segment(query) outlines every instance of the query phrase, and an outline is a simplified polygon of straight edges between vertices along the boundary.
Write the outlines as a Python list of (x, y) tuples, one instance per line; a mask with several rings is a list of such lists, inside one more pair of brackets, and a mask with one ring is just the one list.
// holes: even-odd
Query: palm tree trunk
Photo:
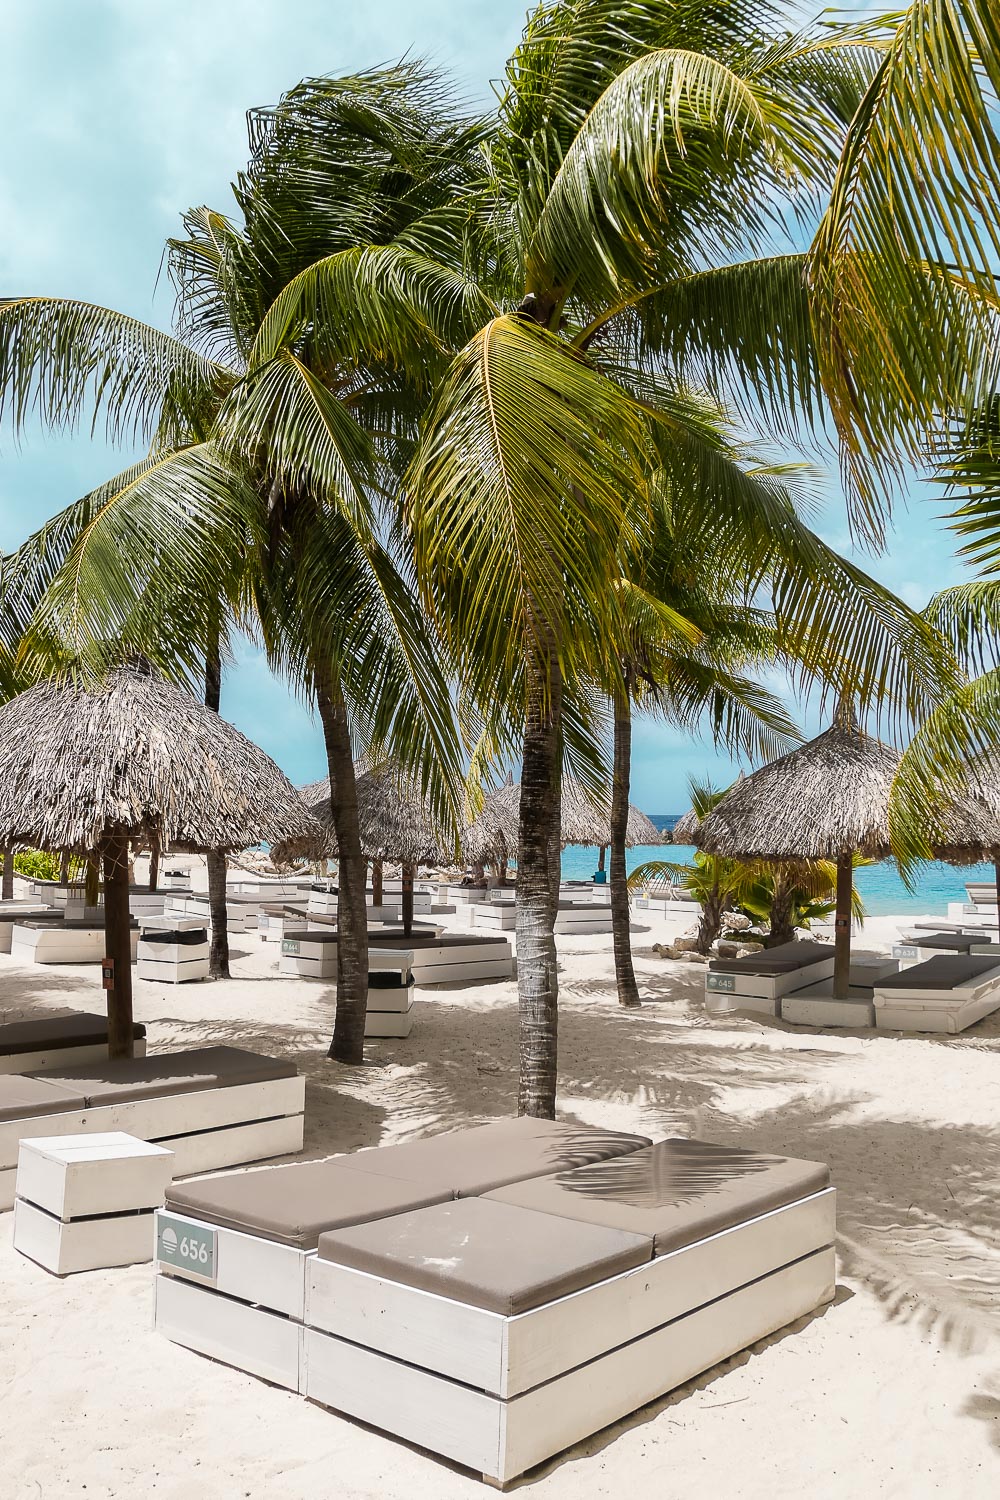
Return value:
[(604, 873), (606, 869), (606, 861), (608, 850), (608, 846), (603, 845), (599, 847), (597, 873)]
[[(229, 956), (226, 864), (225, 854), (220, 851), (209, 851), (206, 857), (211, 928), (210, 975), (213, 979), (230, 978)], [(205, 706), (218, 713), (220, 708), (222, 672), (220, 630), (218, 619), (214, 618), (210, 627), (206, 650), (205, 681)]]
[(794, 940), (795, 930), (792, 919), (793, 913), (793, 902), (794, 878), (786, 876), (779, 867), (774, 875), (773, 894), (770, 912), (770, 930), (765, 947), (775, 947)]
[(154, 837), (151, 843), (149, 859), (149, 871), (148, 888), (151, 893), (155, 893), (158, 888), (158, 879), (160, 848), (158, 839)]
[(106, 952), (111, 974), (106, 979), (107, 993), (109, 1056), (113, 1058), (131, 1058), (133, 1054), (133, 1026), (128, 858), (128, 839), (123, 834), (105, 837), (102, 850), (104, 871)]
[(85, 871), (85, 906), (92, 908), (99, 904), (100, 888), (100, 866), (98, 858), (91, 856), (87, 859)]
[(64, 851), (61, 856), (60, 863), (60, 867), (59, 880), (61, 884), (68, 884), (70, 876), (70, 856), (68, 852)]
[(519, 1001), (519, 1114), (554, 1119), (557, 1079), (558, 978), (554, 925), (558, 899), (561, 813), (561, 675), (552, 657), (547, 663), (535, 657), (527, 663), (528, 694), (522, 756), (522, 772), (519, 815), (518, 892), (516, 919)]
[(412, 932), (414, 912), (414, 878), (415, 868), (412, 864), (404, 863), (401, 867), (401, 913), (404, 936), (410, 936)]
[(0, 883), (0, 899), (8, 901), (13, 899), (14, 891), (14, 846), (10, 844), (3, 848), (2, 873), (2, 883)]
[(840, 853), (837, 862), (834, 974), (833, 988), (834, 998), (847, 998), (850, 990), (850, 959), (853, 883), (853, 857), (851, 853)]
[(696, 951), (704, 955), (708, 954), (713, 944), (720, 934), (722, 925), (723, 899), (717, 880), (711, 890), (703, 900), (696, 941)]
[(366, 894), (367, 863), (362, 848), (355, 771), (346, 705), (332, 672), (327, 664), (314, 670), (318, 711), (324, 733), (331, 798), (331, 813), (338, 846), (338, 955), (336, 1017), (329, 1056), (346, 1064), (362, 1064), (368, 988), (368, 940)]
[(627, 690), (615, 697), (614, 711), (613, 769), (611, 807), (610, 894), (616, 979), (619, 1004), (633, 1009), (641, 1004), (634, 971), (630, 937), (630, 905), (627, 884), (626, 843), (629, 806), (631, 743), (631, 707)]

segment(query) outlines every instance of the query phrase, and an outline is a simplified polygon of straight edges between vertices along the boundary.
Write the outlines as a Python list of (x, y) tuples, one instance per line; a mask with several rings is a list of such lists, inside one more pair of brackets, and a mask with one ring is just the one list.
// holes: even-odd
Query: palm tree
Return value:
[[(491, 741), (520, 739), (522, 793), (517, 934), (521, 1023), (521, 1111), (551, 1116), (555, 1099), (558, 982), (553, 927), (557, 885), (560, 769), (569, 742), (567, 712), (586, 730), (586, 684), (603, 660), (601, 688), (614, 702), (627, 700), (628, 628), (616, 583), (644, 550), (654, 474), (667, 473), (693, 535), (715, 528), (746, 550), (748, 576), (773, 577), (782, 607), (803, 603), (803, 591), (825, 571), (834, 583), (800, 610), (795, 630), (817, 650), (846, 631), (838, 676), (866, 702), (894, 693), (911, 708), (923, 693), (912, 665), (934, 658), (930, 633), (883, 591), (821, 547), (780, 495), (736, 464), (712, 426), (694, 418), (680, 388), (687, 377), (773, 432), (807, 429), (819, 420), (821, 398), (803, 254), (774, 252), (784, 213), (822, 197), (833, 180), (840, 143), (878, 62), (877, 49), (850, 32), (825, 27), (800, 35), (768, 34), (773, 18), (767, 7), (651, 6), (640, 0), (568, 0), (535, 8), (511, 63), (489, 157), (497, 281), (511, 310), (491, 317), (458, 356), (436, 394), (407, 485), (424, 598), (460, 663), (466, 694), (481, 707)], [(499, 689), (509, 709), (502, 730), (483, 708)]]
[(177, 338), (101, 309), (45, 298), (16, 299), (0, 308), (0, 399), (17, 424), (35, 407), (52, 426), (72, 426), (88, 405), (117, 438), (145, 436), (150, 456), (55, 519), (22, 552), (40, 610), (35, 627), (63, 634), (81, 655), (99, 653), (108, 638), (139, 639), (164, 665), (206, 671), (210, 695), (217, 687), (218, 659), (213, 642), (175, 620), (164, 641), (157, 595), (217, 598), (223, 581), (240, 572), (241, 622), (257, 629), (271, 659), (311, 695), (323, 726), (340, 863), (338, 999), (332, 1056), (358, 1063), (362, 1056), (367, 980), (365, 871), (357, 820), (352, 734), (366, 747), (384, 747), (417, 776), (445, 821), (459, 758), (446, 682), (431, 637), (407, 587), (407, 556), (389, 499), (429, 377), (465, 318), (466, 298), (480, 313), (483, 297), (462, 271), (467, 218), (458, 191), (478, 175), (480, 127), (459, 114), (431, 74), (409, 65), (357, 78), (306, 81), (270, 110), (250, 115), (253, 161), (234, 187), (242, 225), (202, 208), (185, 216), (185, 234), (170, 246), (170, 267), (177, 289)]

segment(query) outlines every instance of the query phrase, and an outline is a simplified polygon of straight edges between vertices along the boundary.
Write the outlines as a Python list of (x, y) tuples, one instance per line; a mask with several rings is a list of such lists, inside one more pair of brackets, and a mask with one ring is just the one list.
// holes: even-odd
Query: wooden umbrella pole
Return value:
[(837, 863), (834, 976), (834, 998), (848, 998), (850, 985), (850, 960), (853, 884), (853, 855), (849, 853), (840, 853)]
[(402, 922), (404, 935), (409, 936), (412, 932), (414, 909), (414, 878), (415, 868), (413, 864), (403, 863), (401, 870), (401, 886)]
[(104, 870), (106, 951), (105, 970), (105, 984), (107, 991), (109, 1054), (112, 1058), (131, 1058), (133, 1054), (133, 1029), (129, 881), (128, 876), (128, 841), (125, 835), (116, 834), (106, 836), (102, 849)]
[(381, 907), (383, 903), (383, 862), (379, 860), (372, 860), (372, 903), (374, 907)]

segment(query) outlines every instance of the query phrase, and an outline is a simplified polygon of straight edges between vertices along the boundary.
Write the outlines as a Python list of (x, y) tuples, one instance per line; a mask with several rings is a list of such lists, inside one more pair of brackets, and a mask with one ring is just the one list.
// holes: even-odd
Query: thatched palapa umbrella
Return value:
[[(520, 785), (510, 781), (486, 797), (482, 811), (463, 833), (462, 844), (466, 857), (479, 863), (516, 858), (519, 833)], [(562, 785), (560, 842), (564, 845), (596, 846), (603, 851), (611, 844), (610, 806), (597, 806), (574, 780), (567, 777)], [(630, 804), (626, 843), (627, 847), (662, 843), (662, 834), (641, 810)]]
[(898, 753), (871, 736), (862, 735), (848, 710), (840, 710), (832, 728), (737, 783), (698, 826), (695, 842), (707, 852), (739, 859), (758, 859), (776, 863), (827, 860), (837, 863), (834, 992), (839, 999), (849, 994), (851, 912), (854, 853), (880, 858), (889, 853), (888, 808), (890, 790), (899, 760)]
[(159, 847), (198, 852), (235, 850), (261, 842), (316, 839), (320, 830), (283, 774), (263, 751), (185, 691), (140, 668), (118, 668), (100, 685), (42, 683), (0, 706), (0, 843), (17, 842), (45, 849), (101, 857), (104, 866), (109, 1042), (111, 1056), (129, 1056), (132, 1048), (132, 1002), (128, 857), (130, 839), (155, 840)]
[(998, 921), (1000, 921), (1000, 755), (982, 755), (965, 768), (960, 787), (947, 797), (938, 817), (937, 826), (931, 831), (930, 842), (935, 858), (957, 865), (992, 862), (998, 894)]
[[(363, 854), (373, 863), (373, 894), (376, 905), (380, 904), (381, 865), (387, 861), (400, 864), (402, 873), (402, 917), (404, 932), (410, 933), (413, 920), (413, 878), (418, 865), (454, 864), (457, 852), (440, 831), (428, 803), (414, 779), (389, 760), (357, 776), (358, 809)], [(324, 828), (323, 856), (336, 857), (337, 848), (330, 807), (329, 778), (310, 784), (300, 790), (300, 797)]]

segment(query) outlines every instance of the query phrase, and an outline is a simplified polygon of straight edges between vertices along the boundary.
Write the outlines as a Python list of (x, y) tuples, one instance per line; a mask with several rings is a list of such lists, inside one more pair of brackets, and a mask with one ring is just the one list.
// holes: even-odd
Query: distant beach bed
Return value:
[[(945, 915), (949, 902), (964, 901), (966, 881), (994, 881), (994, 867), (988, 864), (958, 867), (939, 862), (925, 862), (912, 892), (906, 888), (892, 860), (858, 869), (855, 882), (871, 916), (912, 912)], [(682, 863), (691, 858), (696, 851), (690, 846), (669, 845), (665, 846), (641, 846), (627, 851), (627, 864), (630, 871), (648, 860), (667, 859)], [(597, 848), (571, 847), (563, 850), (562, 871), (564, 879), (589, 879), (597, 868)], [(680, 814), (650, 814), (651, 822), (665, 830), (672, 828)]]

